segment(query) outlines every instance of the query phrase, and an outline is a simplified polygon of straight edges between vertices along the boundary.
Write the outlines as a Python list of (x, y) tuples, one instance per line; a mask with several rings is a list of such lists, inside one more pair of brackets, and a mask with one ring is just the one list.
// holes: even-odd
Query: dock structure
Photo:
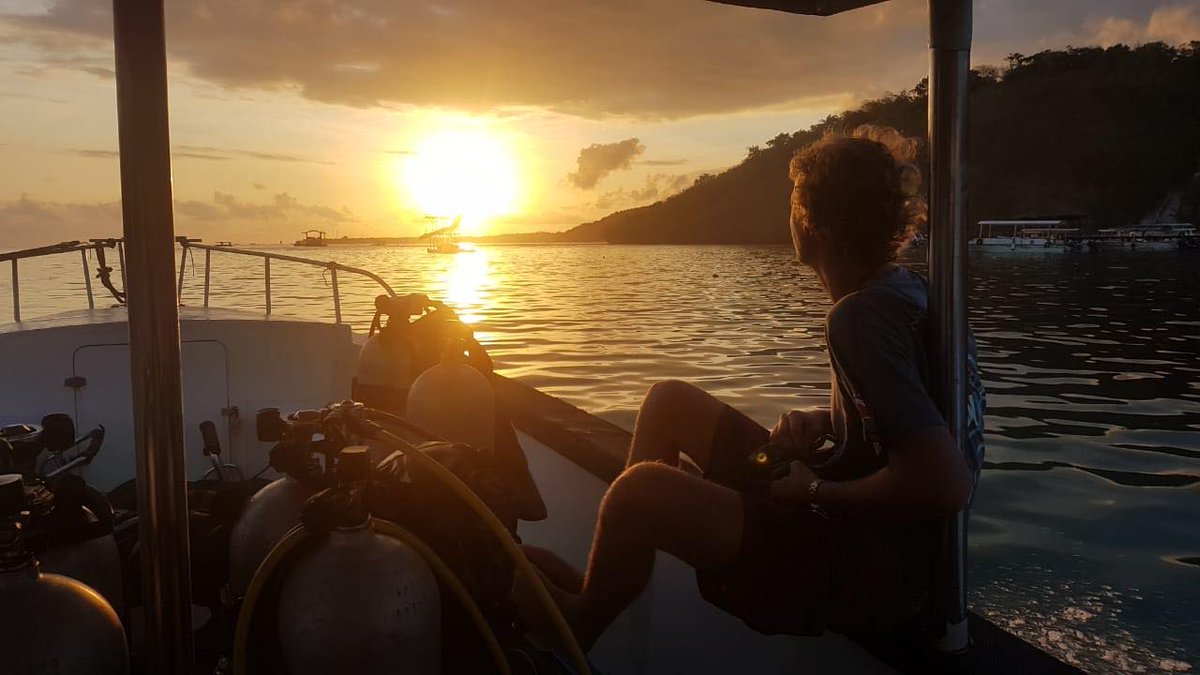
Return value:
[(1200, 248), (1200, 237), (1197, 233), (1195, 226), (1189, 223), (1172, 223), (1168, 224), (1142, 224), (1117, 228), (1106, 228), (1089, 232), (1082, 231), (1070, 233), (1063, 236), (1063, 244), (1068, 248), (1080, 249), (1121, 248), (1133, 250), (1170, 248), (1187, 249)]
[(1031, 219), (979, 221), (977, 236), (971, 243), (975, 246), (999, 250), (1034, 249), (1059, 249), (1076, 250), (1080, 249), (1121, 248), (1131, 250), (1177, 248), (1188, 249), (1200, 247), (1200, 239), (1194, 225), (1187, 223), (1157, 223), (1098, 229), (1079, 226), (1080, 222), (1062, 218)]

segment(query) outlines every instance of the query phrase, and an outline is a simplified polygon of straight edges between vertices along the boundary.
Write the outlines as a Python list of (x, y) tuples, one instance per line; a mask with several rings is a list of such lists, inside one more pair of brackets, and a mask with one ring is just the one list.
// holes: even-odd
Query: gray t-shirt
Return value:
[(891, 264), (874, 277), (861, 289), (842, 298), (831, 308), (826, 318), (826, 336), (832, 369), (831, 415), (836, 443), (830, 452), (813, 467), (824, 479), (851, 480), (871, 474), (888, 464), (884, 451), (888, 440), (922, 429), (946, 424), (926, 385), (928, 368), (925, 344), (926, 336), (927, 290), (923, 278), (901, 266)]

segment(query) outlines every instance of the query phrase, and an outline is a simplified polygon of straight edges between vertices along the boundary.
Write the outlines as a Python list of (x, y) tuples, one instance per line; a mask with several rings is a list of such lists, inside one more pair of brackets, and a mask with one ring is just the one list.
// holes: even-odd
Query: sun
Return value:
[(422, 139), (403, 163), (402, 181), (416, 206), (425, 215), (462, 218), (463, 230), (478, 232), (490, 219), (515, 212), (517, 206), (519, 182), (518, 167), (508, 146), (499, 137), (484, 130), (448, 130), (434, 133)]

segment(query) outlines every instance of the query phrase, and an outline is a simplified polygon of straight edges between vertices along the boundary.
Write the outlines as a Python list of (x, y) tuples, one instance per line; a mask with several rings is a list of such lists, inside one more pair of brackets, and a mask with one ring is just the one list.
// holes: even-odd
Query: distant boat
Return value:
[(307, 230), (302, 233), (302, 239), (295, 241), (293, 245), (299, 247), (325, 247), (327, 244), (324, 231), (316, 230)]
[(1079, 228), (1067, 227), (1068, 221), (1063, 219), (1051, 220), (987, 220), (979, 221), (977, 238), (973, 242), (976, 246), (1014, 249), (1047, 248), (1063, 247), (1066, 236), (1078, 232)]
[(456, 254), (464, 250), (457, 242), (457, 231), (461, 223), (462, 218), (460, 214), (451, 225), (435, 229), (422, 234), (419, 239), (428, 241), (427, 252), (441, 254)]
[(226, 248), (232, 247), (233, 243), (230, 241), (218, 241), (214, 246)]

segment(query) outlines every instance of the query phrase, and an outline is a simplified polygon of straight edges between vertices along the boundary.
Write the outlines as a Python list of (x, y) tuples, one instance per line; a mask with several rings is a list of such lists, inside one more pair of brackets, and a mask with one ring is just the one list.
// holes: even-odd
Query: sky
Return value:
[[(435, 2), (392, 0), (172, 0), (166, 4), (176, 232), (208, 239), (260, 244), (294, 240), (303, 229), (323, 229), (331, 236), (411, 236), (461, 213), (467, 230), (480, 234), (563, 230), (618, 210), (655, 202), (743, 159), (748, 147), (805, 127), (864, 100), (912, 87), (928, 70), (926, 0), (895, 0), (826, 19), (689, 0), (446, 0)], [(0, 0), (0, 249), (120, 233), (120, 206), (111, 5), (101, 0)], [(975, 0), (974, 64), (998, 64), (1008, 53), (1086, 45), (1200, 40), (1200, 0)]]

